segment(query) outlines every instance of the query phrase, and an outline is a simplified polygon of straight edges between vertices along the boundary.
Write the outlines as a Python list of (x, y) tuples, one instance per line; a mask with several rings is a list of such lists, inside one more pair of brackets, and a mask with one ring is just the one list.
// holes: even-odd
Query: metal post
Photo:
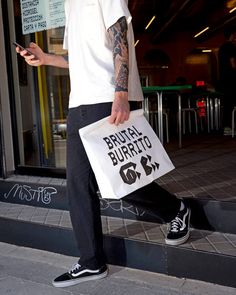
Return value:
[(182, 114), (181, 99), (181, 94), (178, 94), (178, 124), (179, 140), (179, 148), (182, 148)]
[(214, 100), (210, 99), (210, 115), (211, 113), (210, 124), (211, 130), (215, 129), (214, 128), (214, 118), (213, 105), (213, 101)]
[(161, 142), (163, 145), (163, 116), (162, 99), (162, 92), (158, 93), (157, 91), (157, 98), (158, 114), (158, 135)]
[(211, 117), (210, 113), (209, 98), (207, 95), (206, 100), (206, 107), (207, 119), (207, 123), (208, 133), (210, 133), (210, 115)]
[[(0, 171), (0, 177), (2, 178), (6, 178), (7, 173), (6, 172), (6, 165), (5, 150), (4, 139), (3, 132), (3, 128), (2, 111), (2, 107), (0, 104), (0, 166), (1, 164)], [(0, 97), (0, 103), (1, 101), (1, 95)]]

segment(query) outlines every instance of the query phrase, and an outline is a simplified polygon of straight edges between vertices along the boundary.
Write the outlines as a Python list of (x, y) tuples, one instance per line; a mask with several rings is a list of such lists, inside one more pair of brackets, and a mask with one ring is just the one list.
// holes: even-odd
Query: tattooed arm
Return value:
[(111, 115), (109, 121), (111, 124), (115, 124), (117, 125), (124, 122), (124, 121), (128, 120), (130, 111), (128, 99), (128, 86), (129, 64), (128, 42), (127, 39), (127, 30), (128, 30), (126, 18), (122, 17), (112, 26), (108, 30), (111, 39), (113, 44), (113, 55), (115, 74), (115, 95), (112, 107)]

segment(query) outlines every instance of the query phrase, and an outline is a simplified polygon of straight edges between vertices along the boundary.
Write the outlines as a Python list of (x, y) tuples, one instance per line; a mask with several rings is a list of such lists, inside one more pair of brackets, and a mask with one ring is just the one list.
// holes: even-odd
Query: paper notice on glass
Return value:
[(37, 32), (54, 28), (63, 27), (65, 24), (64, 0), (21, 0), (21, 8), (22, 26), (22, 30), (23, 34), (27, 34)]

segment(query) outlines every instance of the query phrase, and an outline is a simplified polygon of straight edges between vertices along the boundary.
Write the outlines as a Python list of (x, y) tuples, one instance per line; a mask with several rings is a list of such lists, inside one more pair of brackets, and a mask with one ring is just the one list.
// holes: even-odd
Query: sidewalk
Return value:
[(51, 285), (51, 281), (55, 276), (59, 275), (67, 270), (76, 262), (76, 258), (39, 250), (31, 249), (3, 243), (0, 243), (0, 294), (3, 295), (93, 295), (212, 295), (236, 295), (236, 289), (187, 279), (181, 279), (153, 273), (114, 266), (109, 266), (110, 272), (110, 276), (102, 280), (90, 282), (67, 288), (56, 288)]

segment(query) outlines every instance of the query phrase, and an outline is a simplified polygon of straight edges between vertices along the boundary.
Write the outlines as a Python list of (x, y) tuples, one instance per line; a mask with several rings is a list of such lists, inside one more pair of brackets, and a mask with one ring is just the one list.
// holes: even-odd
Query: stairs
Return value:
[[(190, 239), (186, 244), (179, 246), (169, 246), (164, 243), (164, 237), (166, 230), (166, 225), (161, 224), (145, 212), (119, 201), (109, 200), (101, 200), (102, 219), (104, 236), (104, 246), (107, 257), (108, 263), (167, 274), (173, 276), (191, 278), (228, 286), (236, 287), (235, 273), (236, 265), (236, 229), (235, 222), (236, 202), (221, 201), (208, 198), (191, 198), (186, 198), (192, 210), (192, 218), (191, 222), (193, 226)], [(65, 196), (66, 180), (60, 179), (41, 177), (15, 176), (4, 180), (0, 180), (0, 241), (75, 256), (79, 256), (72, 230), (69, 215), (67, 201)]]

